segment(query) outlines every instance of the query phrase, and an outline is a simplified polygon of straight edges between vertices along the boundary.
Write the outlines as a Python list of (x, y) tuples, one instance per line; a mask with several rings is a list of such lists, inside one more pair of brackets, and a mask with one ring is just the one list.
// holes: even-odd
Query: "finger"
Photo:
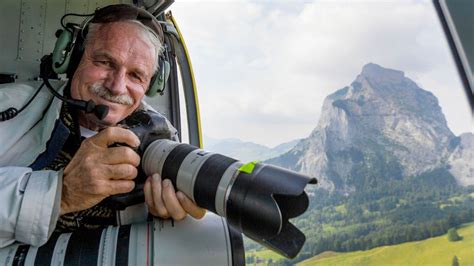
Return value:
[(108, 186), (110, 190), (111, 191), (107, 194), (110, 195), (112, 195), (124, 193), (128, 193), (128, 192), (132, 191), (135, 186), (135, 182), (126, 180), (113, 180), (109, 182), (108, 181)]
[(158, 213), (157, 217), (158, 216), (165, 218), (169, 217), (170, 215), (163, 201), (162, 197), (162, 193), (161, 178), (159, 174), (153, 174), (152, 177), (151, 181), (152, 195), (155, 208)]
[(178, 200), (174, 189), (172, 184), (170, 180), (167, 179), (162, 182), (163, 186), (162, 192), (163, 194), (163, 200), (166, 207), (171, 217), (175, 220), (181, 220), (185, 218), (186, 216), (186, 212), (183, 208)]
[(206, 213), (206, 210), (198, 206), (182, 192), (178, 191), (176, 194), (179, 201), (184, 210), (194, 218), (199, 219), (203, 218)]
[(151, 183), (151, 177), (148, 177), (146, 181), (143, 189), (144, 191), (145, 201), (148, 207), (149, 212), (154, 216), (159, 216), (154, 204), (152, 192)]
[(120, 143), (125, 144), (131, 147), (138, 147), (140, 143), (139, 138), (130, 130), (119, 127), (109, 127), (96, 134), (95, 136), (91, 137), (93, 142), (98, 145), (103, 147), (107, 147), (113, 144)]
[(120, 164), (116, 165), (106, 165), (104, 166), (107, 172), (103, 175), (109, 177), (109, 179), (118, 180), (131, 180), (135, 178), (137, 176), (138, 172), (137, 168), (132, 165), (128, 164)]
[(138, 167), (140, 163), (140, 156), (134, 150), (129, 147), (123, 146), (119, 146), (121, 147), (113, 147), (109, 148), (103, 159), (105, 164), (120, 164), (124, 163), (133, 165), (136, 167)]

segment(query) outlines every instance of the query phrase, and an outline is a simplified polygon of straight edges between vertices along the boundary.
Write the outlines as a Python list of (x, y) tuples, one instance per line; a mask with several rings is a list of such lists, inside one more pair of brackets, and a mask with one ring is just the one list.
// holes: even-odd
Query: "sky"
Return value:
[(457, 135), (466, 132), (472, 132), (472, 115), (439, 21), (430, 1), (305, 1), (297, 0), (279, 1), (261, 0), (203, 1), (177, 0), (170, 8), (182, 32), (192, 60), (200, 104), (202, 130), (205, 136), (219, 139), (236, 138), (261, 144), (271, 147), (295, 139), (307, 137), (316, 126), (319, 118), (324, 98), (331, 93), (350, 84), (361, 71), (363, 65), (372, 62), (387, 68), (401, 70), (422, 88), (430, 91), (438, 98), (451, 130)]

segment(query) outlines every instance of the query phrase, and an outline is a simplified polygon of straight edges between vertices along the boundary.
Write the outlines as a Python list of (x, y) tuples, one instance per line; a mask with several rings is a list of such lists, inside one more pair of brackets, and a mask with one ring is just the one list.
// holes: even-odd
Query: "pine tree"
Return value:
[(448, 230), (448, 240), (452, 242), (458, 241), (462, 239), (458, 234), (456, 228), (452, 228)]
[(459, 266), (459, 262), (457, 256), (454, 256), (452, 260), (452, 266)]

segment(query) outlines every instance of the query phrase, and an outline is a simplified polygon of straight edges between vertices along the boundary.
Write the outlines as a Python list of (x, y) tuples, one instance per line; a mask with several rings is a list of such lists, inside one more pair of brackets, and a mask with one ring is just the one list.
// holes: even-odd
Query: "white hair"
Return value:
[[(158, 64), (158, 58), (162, 53), (164, 49), (163, 45), (156, 33), (148, 27), (141, 22), (136, 20), (124, 20), (120, 22), (131, 23), (137, 25), (139, 29), (139, 33), (143, 40), (148, 40), (149, 44), (154, 48), (155, 52), (155, 58), (153, 68), (153, 74), (157, 72), (159, 67)], [(84, 45), (87, 45), (87, 43), (94, 39), (96, 34), (100, 27), (109, 23), (89, 23), (88, 28), (88, 32), (85, 41)]]

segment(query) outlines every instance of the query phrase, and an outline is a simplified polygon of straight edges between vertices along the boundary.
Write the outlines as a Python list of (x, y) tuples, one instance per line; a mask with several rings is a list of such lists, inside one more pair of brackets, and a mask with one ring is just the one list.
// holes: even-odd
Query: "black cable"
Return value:
[(94, 15), (96, 13), (86, 14), (69, 13), (68, 13), (64, 15), (63, 15), (60, 20), (61, 26), (65, 29), (72, 33), (72, 32), (69, 28), (68, 29), (64, 23), (64, 19), (68, 16), (72, 16), (85, 17), (89, 17)]
[(0, 122), (7, 121), (14, 118), (15, 117), (25, 109), (32, 101), (37, 95), (42, 88), (46, 84), (42, 83), (39, 88), (38, 88), (34, 94), (24, 106), (19, 110), (13, 107), (8, 108), (8, 109), (1, 112), (0, 113)]
[(107, 116), (109, 109), (109, 107), (105, 105), (100, 105), (102, 104), (97, 105), (91, 100), (88, 101), (78, 100), (70, 98), (69, 99), (59, 94), (52, 86), (49, 82), (48, 78), (43, 77), (43, 81), (46, 86), (54, 96), (62, 101), (67, 103), (71, 106), (78, 109), (86, 112), (87, 113), (93, 113), (98, 119), (102, 120)]
[(9, 120), (13, 118), (18, 114), (18, 110), (16, 108), (12, 107), (11, 107), (6, 110), (1, 112), (0, 115), (0, 120), (1, 122)]
[(63, 96), (58, 93), (52, 86), (49, 82), (48, 78), (43, 78), (43, 84), (47, 85), (46, 86), (53, 95), (54, 96), (58, 98), (63, 101), (64, 101), (64, 100)]
[(43, 83), (42, 83), (39, 88), (38, 88), (33, 96), (34, 97), (31, 97), (27, 104), (21, 108), (18, 112), (22, 112), (32, 101), (37, 95), (41, 89), (42, 89), (45, 84)]

